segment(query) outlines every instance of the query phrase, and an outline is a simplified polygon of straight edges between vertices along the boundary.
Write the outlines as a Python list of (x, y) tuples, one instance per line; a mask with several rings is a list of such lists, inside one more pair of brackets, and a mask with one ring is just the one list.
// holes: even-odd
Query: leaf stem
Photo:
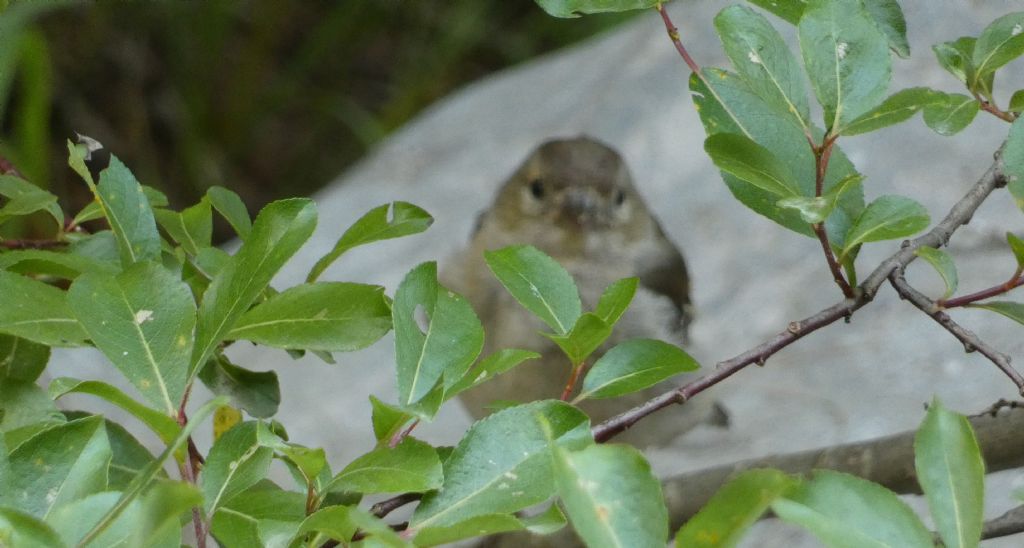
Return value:
[(581, 362), (578, 364), (574, 364), (569, 378), (564, 388), (560, 397), (561, 401), (568, 401), (574, 390), (582, 372), (585, 368), (585, 362)]
[(1000, 119), (1010, 123), (1012, 123), (1017, 119), (1018, 115), (1011, 112), (1004, 111), (997, 106), (992, 102), (982, 97), (976, 92), (972, 92), (973, 96), (979, 103), (979, 108), (995, 116)]

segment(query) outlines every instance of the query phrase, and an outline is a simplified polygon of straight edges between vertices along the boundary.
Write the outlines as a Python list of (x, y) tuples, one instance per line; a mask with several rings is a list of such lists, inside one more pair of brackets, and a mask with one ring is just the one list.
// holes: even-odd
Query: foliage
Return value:
[[(485, 333), (470, 303), (438, 282), (434, 261), (413, 267), (390, 297), (380, 285), (317, 281), (320, 273), (354, 247), (425, 231), (433, 220), (423, 209), (403, 202), (381, 205), (354, 222), (300, 285), (277, 290), (269, 283), (312, 234), (318, 219), (312, 199), (272, 201), (251, 220), (240, 196), (215, 186), (192, 206), (176, 212), (159, 192), (144, 186), (116, 156), (96, 179), (86, 167), (87, 147), (68, 142), (68, 163), (94, 198), (67, 223), (55, 196), (14, 175), (0, 176), (0, 225), (38, 213), (57, 221), (43, 249), (0, 248), (0, 389), (0, 541), (50, 546), (181, 545), (180, 524), (189, 520), (204, 546), (208, 534), (224, 546), (353, 544), (430, 546), (500, 532), (528, 530), (547, 535), (568, 523), (592, 546), (663, 546), (669, 539), (669, 521), (659, 485), (642, 454), (629, 446), (595, 443), (590, 419), (574, 405), (585, 398), (622, 397), (699, 366), (684, 350), (660, 341), (639, 338), (617, 344), (586, 368), (596, 349), (605, 343), (638, 289), (635, 277), (611, 283), (592, 311), (584, 310), (575, 281), (562, 266), (534, 247), (518, 245), (486, 252), (487, 266), (517, 301), (551, 331), (543, 334), (565, 352), (568, 382), (561, 398), (509, 406), (474, 424), (453, 448), (435, 447), (410, 435), (417, 423), (432, 420), (446, 401), (538, 354), (509, 348), (481, 358)], [(767, 18), (748, 6), (726, 7), (713, 22), (734, 70), (700, 68), (689, 82), (708, 136), (704, 146), (738, 201), (789, 230), (819, 239), (838, 285), (848, 299), (856, 298), (856, 259), (862, 246), (912, 236), (931, 222), (922, 206), (908, 197), (882, 195), (865, 203), (863, 178), (835, 143), (841, 138), (883, 129), (923, 111), (925, 122), (942, 136), (962, 130), (983, 109), (1011, 123), (1002, 158), (1010, 194), (1021, 204), (1024, 134), (1013, 110), (996, 107), (991, 86), (996, 70), (1024, 52), (1020, 13), (1001, 17), (977, 37), (936, 46), (938, 61), (966, 86), (969, 96), (912, 88), (887, 96), (892, 67), (891, 52), (908, 55), (902, 12), (893, 0), (752, 2), (798, 27), (803, 68)], [(766, 510), (809, 530), (829, 546), (932, 546), (932, 534), (894, 493), (862, 479), (823, 470), (803, 479), (768, 469), (739, 475), (674, 536), (677, 546), (733, 545)], [(237, 340), (323, 357), (369, 346), (394, 329), (398, 402), (371, 398), (376, 445), (334, 473), (323, 450), (291, 440), (273, 417), (282, 398), (275, 373), (250, 371), (228, 360), (223, 351)], [(947, 546), (976, 546), (981, 536), (984, 463), (968, 421), (934, 400), (917, 434), (915, 468), (940, 537)], [(1018, 265), (1011, 282), (985, 293), (958, 297), (955, 261), (947, 252), (925, 247), (916, 250), (946, 281), (946, 293), (936, 306), (976, 305), (1024, 323), (1024, 304), (986, 300), (1023, 284), (1024, 244), (1011, 233), (1007, 243)], [(134, 388), (132, 395), (98, 380), (61, 378), (39, 387), (52, 347), (96, 347)], [(86, 393), (120, 406), (163, 443), (155, 456), (121, 426), (92, 413), (60, 413), (54, 401), (70, 393)], [(541, 2), (547, 11), (560, 15), (633, 9), (652, 2)], [(384, 521), (387, 505), (360, 506), (365, 496), (400, 493), (386, 503), (419, 501), (408, 523), (396, 528)], [(233, 255), (212, 247), (213, 214), (223, 216), (244, 243)], [(204, 456), (191, 441), (195, 426), (213, 415), (218, 423), (215, 442)], [(296, 484), (282, 486), (266, 478), (273, 461), (283, 462)], [(196, 378), (216, 395), (208, 402), (189, 401)], [(91, 233), (80, 227), (86, 218), (103, 222), (105, 228)], [(808, 96), (820, 104), (823, 119), (813, 120)]]

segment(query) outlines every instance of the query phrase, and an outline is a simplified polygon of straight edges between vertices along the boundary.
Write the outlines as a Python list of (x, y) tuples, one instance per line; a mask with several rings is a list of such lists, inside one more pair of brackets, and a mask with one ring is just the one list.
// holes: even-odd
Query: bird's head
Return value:
[(493, 211), (503, 225), (513, 229), (524, 223), (534, 226), (548, 226), (561, 232), (567, 237), (584, 236), (598, 232), (630, 232), (649, 215), (634, 187), (630, 174), (621, 156), (607, 145), (586, 136), (571, 139), (553, 140), (541, 144), (524, 162), (503, 186), (495, 202)]

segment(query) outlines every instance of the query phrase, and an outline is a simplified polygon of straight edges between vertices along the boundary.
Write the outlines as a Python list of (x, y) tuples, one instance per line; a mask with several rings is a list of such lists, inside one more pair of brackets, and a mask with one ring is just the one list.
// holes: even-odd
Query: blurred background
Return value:
[[(624, 21), (629, 16), (611, 15), (562, 20), (548, 16), (530, 0), (491, 2), (476, 0), (351, 0), (339, 2), (223, 1), (183, 2), (0, 1), (0, 153), (29, 180), (59, 195), (66, 211), (75, 212), (90, 199), (87, 189), (66, 166), (66, 140), (80, 133), (96, 138), (130, 167), (141, 182), (164, 190), (175, 209), (193, 204), (212, 184), (238, 191), (253, 212), (272, 199), (309, 194), (329, 182), (384, 137), (443, 95), (474, 79), (592, 35)], [(13, 228), (30, 233), (33, 226)]]

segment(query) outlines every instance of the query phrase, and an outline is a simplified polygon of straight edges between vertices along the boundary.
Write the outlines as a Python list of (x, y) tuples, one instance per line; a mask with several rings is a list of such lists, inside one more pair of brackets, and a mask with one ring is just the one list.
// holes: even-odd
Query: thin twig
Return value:
[(69, 242), (61, 240), (28, 240), (13, 239), (0, 241), (0, 247), (13, 250), (34, 249), (48, 249), (59, 248), (67, 246)]
[(1024, 276), (1021, 276), (1021, 270), (1018, 268), (1013, 277), (1005, 283), (956, 298), (937, 300), (936, 305), (942, 308), (952, 308), (966, 306), (972, 303), (1006, 293), (1024, 284)]
[(678, 29), (673, 23), (663, 5), (659, 3), (656, 8), (660, 15), (666, 28), (668, 34), (677, 51), (689, 67), (699, 78), (703, 79), (699, 66), (690, 55), (681, 41)]
[(968, 222), (976, 210), (995, 189), (1006, 185), (1006, 180), (1003, 174), (1001, 157), (998, 153), (994, 162), (985, 173), (951, 209), (944, 219), (927, 233), (903, 245), (900, 250), (879, 264), (875, 269), (858, 287), (853, 298), (847, 298), (803, 320), (791, 323), (788, 328), (767, 341), (735, 357), (718, 363), (711, 373), (679, 388), (662, 394), (642, 404), (613, 417), (595, 426), (592, 431), (596, 441), (603, 442), (627, 429), (645, 417), (672, 404), (682, 404), (697, 394), (718, 383), (752, 363), (762, 364), (772, 355), (799, 339), (842, 318), (848, 318), (857, 310), (872, 300), (880, 287), (894, 270), (904, 267), (916, 259), (915, 251), (923, 246), (938, 247), (945, 245), (951, 236), (959, 227)]
[(888, 278), (898, 294), (938, 323), (960, 341), (967, 352), (978, 351), (996, 365), (1017, 387), (1019, 392), (1024, 396), (1024, 378), (1012, 366), (1010, 357), (996, 350), (982, 340), (975, 334), (959, 325), (938, 307), (936, 303), (915, 289), (906, 282), (902, 268), (893, 271)]
[(422, 499), (423, 493), (406, 493), (377, 503), (370, 507), (370, 512), (378, 518), (382, 518), (386, 516), (391, 512), (407, 504)]

